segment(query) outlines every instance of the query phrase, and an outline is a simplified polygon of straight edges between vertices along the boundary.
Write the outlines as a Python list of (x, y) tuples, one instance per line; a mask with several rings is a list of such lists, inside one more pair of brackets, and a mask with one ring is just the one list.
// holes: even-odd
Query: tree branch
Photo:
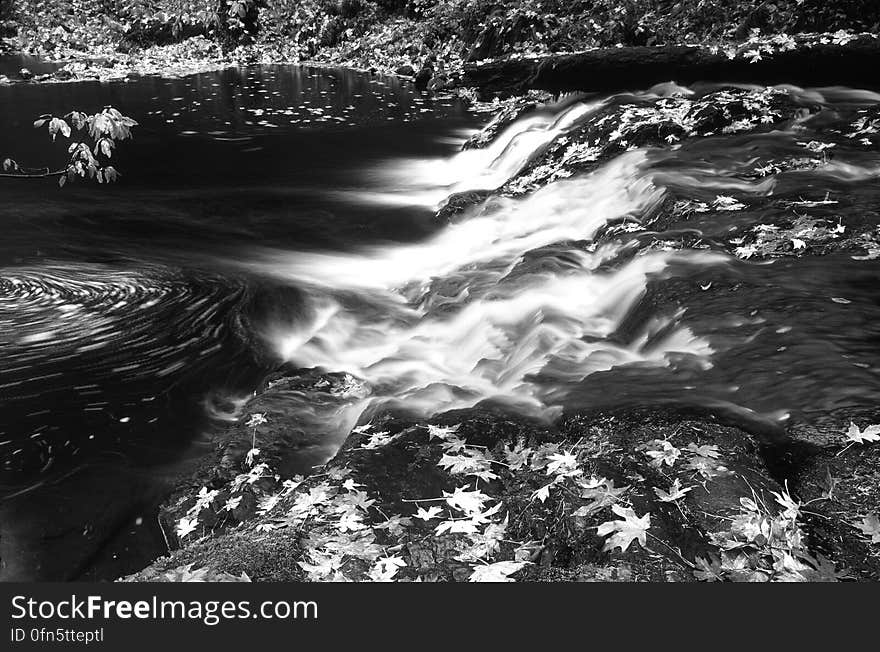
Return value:
[(0, 173), (0, 178), (13, 178), (34, 179), (38, 179), (61, 176), (67, 173), (67, 168), (61, 170), (41, 172), (39, 173), (30, 172), (26, 173)]

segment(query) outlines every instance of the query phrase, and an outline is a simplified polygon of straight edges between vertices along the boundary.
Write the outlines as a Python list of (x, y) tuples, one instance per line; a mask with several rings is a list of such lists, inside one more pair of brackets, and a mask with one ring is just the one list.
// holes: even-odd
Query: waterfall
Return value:
[[(356, 407), (395, 405), (424, 416), (492, 400), (541, 417), (558, 412), (556, 382), (571, 382), (620, 365), (666, 366), (685, 357), (708, 367), (713, 348), (683, 325), (671, 323), (678, 315), (660, 316), (652, 331), (623, 343), (614, 337), (624, 319), (643, 297), (650, 277), (667, 273), (671, 261), (705, 264), (721, 259), (715, 254), (696, 251), (653, 251), (633, 256), (622, 244), (592, 242), (601, 227), (624, 219), (636, 220), (658, 206), (665, 192), (653, 182), (646, 152), (635, 150), (609, 160), (593, 172), (555, 182), (525, 197), (497, 197), (422, 242), (365, 247), (342, 253), (265, 250), (255, 253), (249, 269), (293, 284), (306, 295), (305, 308), (296, 319), (264, 324), (263, 333), (280, 358), (299, 367), (349, 373), (365, 382), (370, 395)], [(412, 187), (421, 196), (469, 187), (497, 188), (519, 171), (535, 152), (599, 104), (577, 104), (555, 118), (528, 116), (511, 125), (487, 150), (462, 151), (449, 160), (390, 165), (382, 173)], [(428, 189), (428, 169), (444, 171)]]

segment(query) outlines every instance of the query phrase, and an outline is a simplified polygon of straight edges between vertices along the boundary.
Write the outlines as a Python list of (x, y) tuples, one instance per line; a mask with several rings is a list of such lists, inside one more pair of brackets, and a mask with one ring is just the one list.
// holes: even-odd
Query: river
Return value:
[[(267, 66), (200, 74), (180, 79), (141, 78), (122, 82), (0, 86), (0, 154), (33, 166), (64, 159), (65, 146), (31, 127), (37, 115), (115, 106), (140, 123), (116, 154), (122, 178), (113, 186), (76, 183), (61, 189), (50, 180), (0, 180), (0, 461), (4, 496), (0, 543), (7, 578), (112, 579), (164, 552), (154, 506), (180, 471), (210, 449), (211, 433), (233, 419), (267, 374), (281, 364), (351, 374), (365, 388), (355, 399), (318, 409), (305, 398), (300, 418), (322, 432), (327, 444), (300, 462), (305, 468), (331, 455), (360, 418), (393, 405), (425, 416), (490, 401), (551, 420), (562, 412), (600, 406), (669, 403), (707, 406), (758, 429), (783, 431), (787, 421), (844, 406), (875, 404), (880, 390), (878, 262), (859, 249), (765, 258), (733, 254), (730, 241), (757, 225), (806, 216), (844, 232), (878, 222), (880, 152), (843, 133), (880, 95), (849, 89), (790, 90), (807, 115), (772, 128), (717, 135), (664, 148), (632, 148), (586, 173), (556, 180), (531, 193), (495, 197), (448, 223), (435, 217), (437, 207), (453, 192), (501, 188), (554, 140), (621, 97), (572, 97), (513, 123), (486, 149), (460, 151), (462, 143), (488, 120), (454, 99), (419, 94), (397, 79), (339, 70)], [(709, 206), (730, 195), (745, 204), (737, 210), (701, 210), (659, 228), (630, 228), (657, 214), (671, 193)], [(835, 141), (830, 163), (759, 178), (749, 172), (768, 161), (796, 158), (809, 142)], [(659, 91), (644, 89), (624, 99), (636, 105), (657, 101)], [(71, 551), (69, 534), (81, 531), (81, 542)]]

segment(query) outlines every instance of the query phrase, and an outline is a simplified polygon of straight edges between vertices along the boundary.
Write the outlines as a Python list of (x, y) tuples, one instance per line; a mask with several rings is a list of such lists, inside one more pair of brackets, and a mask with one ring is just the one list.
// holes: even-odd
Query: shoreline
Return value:
[[(214, 41), (198, 35), (177, 43), (128, 52), (103, 48), (92, 51), (69, 51), (62, 58), (43, 62), (59, 66), (56, 71), (39, 75), (25, 74), (17, 78), (0, 75), (0, 84), (29, 83), (118, 82), (134, 76), (180, 77), (250, 65), (295, 65), (324, 68), (337, 68), (395, 77), (414, 82), (419, 89), (434, 92), (469, 92), (482, 98), (518, 96), (535, 89), (559, 94), (574, 91), (611, 91), (641, 88), (664, 82), (686, 83), (692, 78), (715, 83), (776, 78), (780, 84), (793, 75), (812, 75), (818, 85), (833, 83), (829, 72), (843, 65), (850, 75), (861, 75), (880, 59), (880, 37), (874, 33), (799, 34), (795, 37), (754, 35), (747, 40), (719, 45), (682, 44), (678, 45), (609, 47), (528, 55), (514, 55), (468, 63), (458, 60), (437, 75), (432, 68), (426, 80), (418, 77), (427, 74), (424, 67), (418, 72), (411, 66), (367, 66), (357, 57), (340, 57), (331, 52), (326, 58), (299, 58), (282, 55), (275, 47), (260, 44), (240, 46), (226, 52)], [(20, 50), (10, 50), (6, 55), (40, 57), (19, 45)], [(826, 70), (816, 72), (816, 65), (827, 60)], [(865, 61), (854, 71), (851, 61)]]

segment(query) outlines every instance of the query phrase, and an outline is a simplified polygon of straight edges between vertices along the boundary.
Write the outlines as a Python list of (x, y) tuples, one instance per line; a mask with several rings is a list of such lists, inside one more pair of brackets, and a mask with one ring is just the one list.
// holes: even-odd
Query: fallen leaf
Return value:
[(876, 513), (871, 513), (862, 518), (862, 522), (855, 526), (865, 535), (871, 537), (871, 543), (880, 543), (880, 519)]
[(692, 490), (692, 487), (682, 488), (679, 478), (676, 478), (670, 487), (668, 492), (662, 490), (658, 488), (654, 488), (654, 491), (662, 503), (663, 502), (674, 502), (684, 497), (688, 492)]
[(473, 566), (473, 572), (467, 581), (471, 582), (515, 582), (509, 576), (515, 573), (528, 563), (521, 561), (503, 561), (485, 565), (477, 565)]
[(880, 425), (870, 425), (866, 427), (864, 431), (860, 430), (858, 426), (855, 423), (851, 422), (848, 430), (845, 436), (847, 440), (856, 443), (866, 443), (880, 441)]
[(605, 543), (603, 550), (608, 551), (618, 547), (625, 552), (633, 540), (637, 540), (642, 547), (646, 547), (646, 534), (650, 526), (650, 512), (641, 517), (637, 517), (634, 511), (630, 508), (626, 508), (619, 505), (614, 505), (610, 508), (617, 515), (623, 517), (623, 520), (608, 521), (599, 525), (597, 533), (601, 536), (612, 535)]

